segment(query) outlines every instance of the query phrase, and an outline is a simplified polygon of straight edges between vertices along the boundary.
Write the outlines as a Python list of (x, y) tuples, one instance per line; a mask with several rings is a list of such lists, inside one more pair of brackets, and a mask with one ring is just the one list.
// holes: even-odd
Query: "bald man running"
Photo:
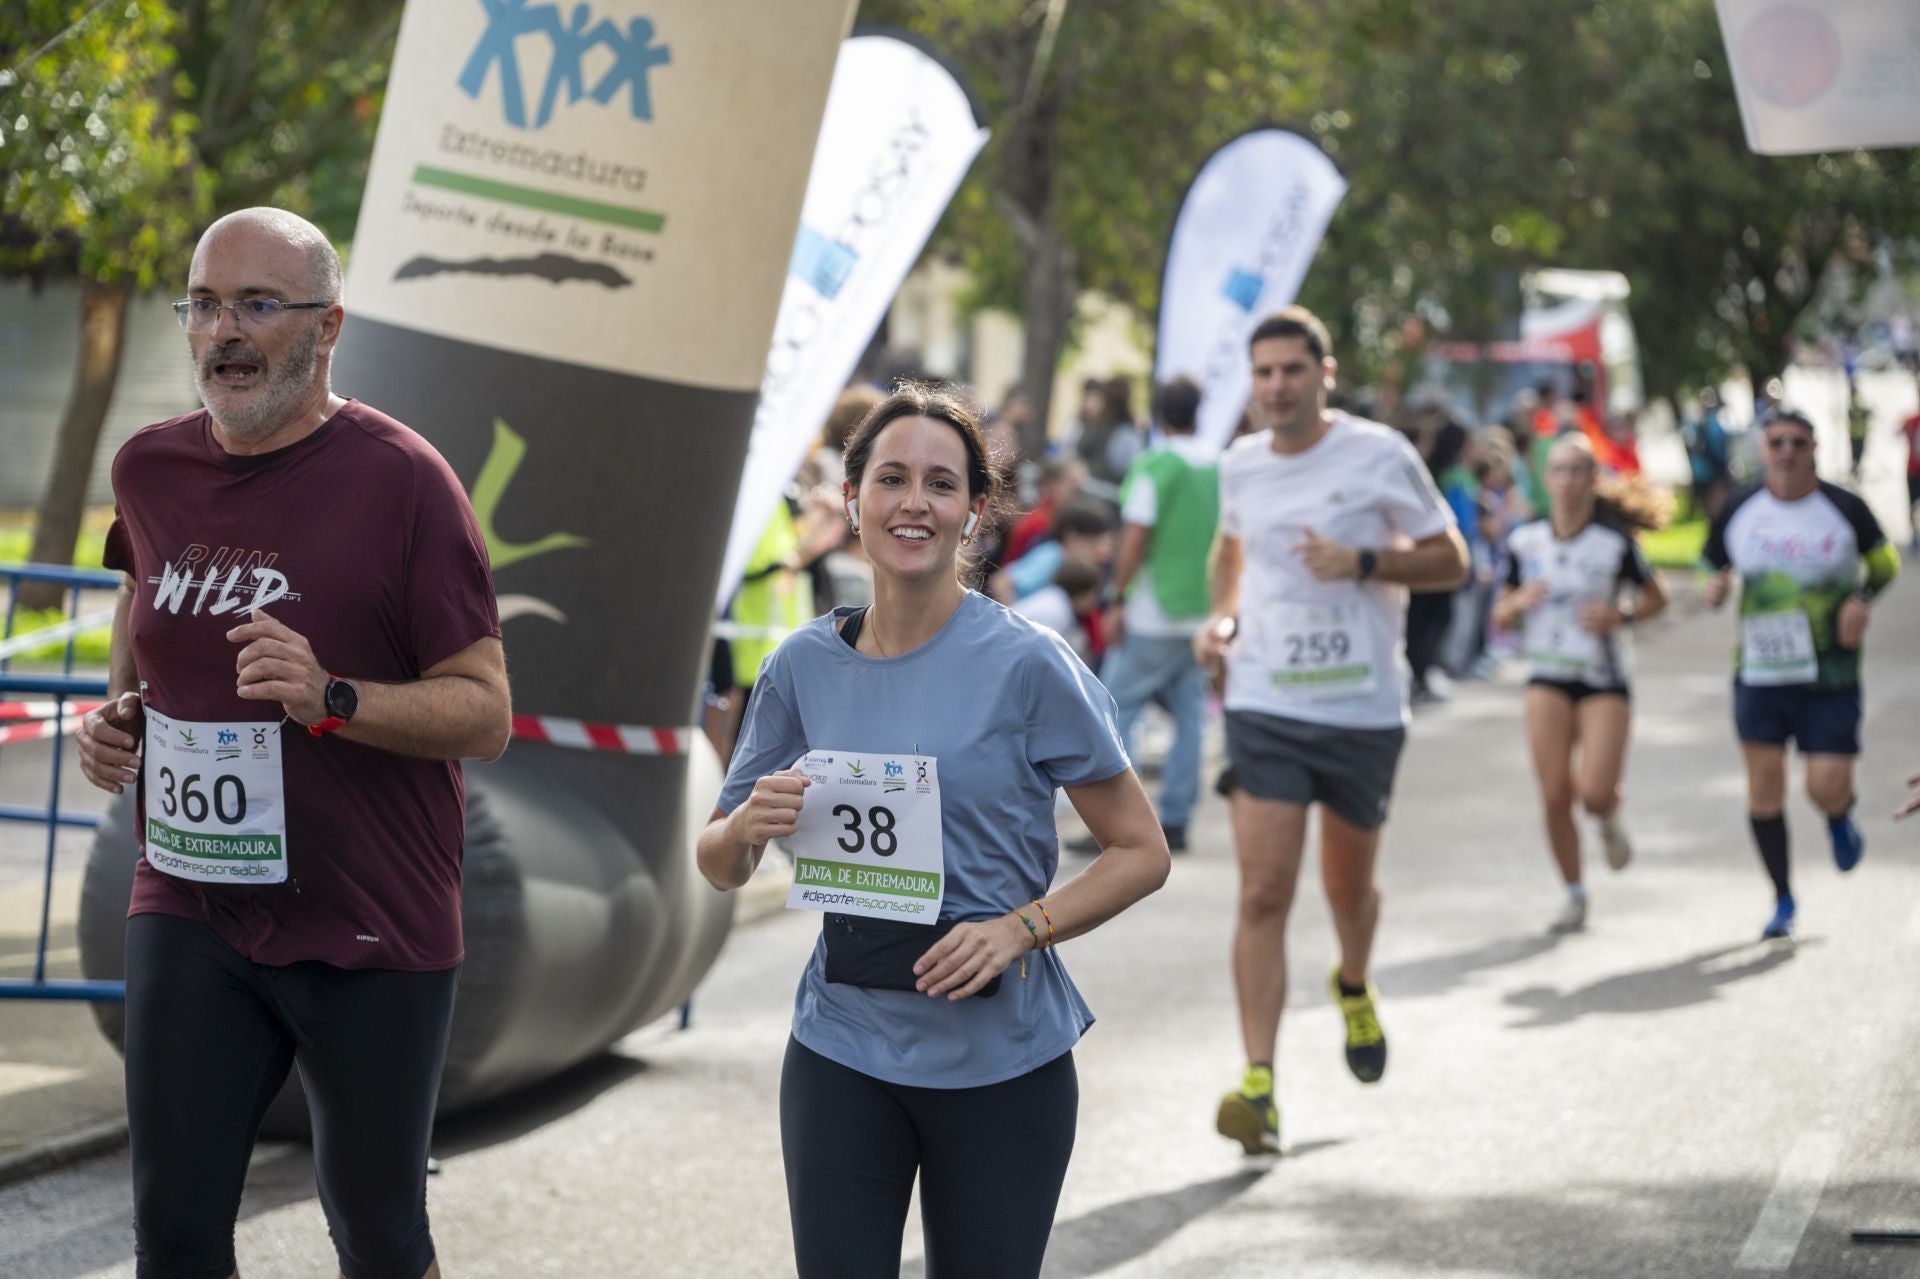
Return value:
[(125, 574), (112, 631), (109, 706), (86, 717), (78, 742), (88, 780), (113, 793), (138, 788), (141, 844), (127, 923), (126, 1071), (138, 1274), (143, 1279), (237, 1275), (233, 1232), (251, 1149), (263, 1114), (297, 1061), (312, 1119), (317, 1186), (344, 1277), (413, 1279), (439, 1274), (425, 1209), (427, 1146), (461, 956), (460, 885), (465, 813), (459, 760), (497, 758), (508, 742), (511, 708), (485, 546), (462, 487), (438, 452), (401, 423), (330, 390), (330, 360), (344, 325), (339, 258), (318, 228), (282, 210), (249, 208), (218, 220), (198, 242), (180, 315), (204, 409), (139, 430), (113, 462), (116, 513), (104, 562)]

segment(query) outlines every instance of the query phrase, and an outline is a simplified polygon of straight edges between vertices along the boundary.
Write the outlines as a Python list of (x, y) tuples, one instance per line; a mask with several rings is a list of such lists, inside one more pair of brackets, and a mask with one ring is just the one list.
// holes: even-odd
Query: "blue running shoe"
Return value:
[(1795, 901), (1789, 894), (1777, 898), (1776, 911), (1763, 930), (1762, 940), (1784, 939), (1791, 937), (1795, 916)]
[(1835, 863), (1839, 871), (1844, 873), (1852, 870), (1858, 865), (1864, 855), (1864, 839), (1850, 811), (1837, 818), (1829, 817), (1828, 826)]

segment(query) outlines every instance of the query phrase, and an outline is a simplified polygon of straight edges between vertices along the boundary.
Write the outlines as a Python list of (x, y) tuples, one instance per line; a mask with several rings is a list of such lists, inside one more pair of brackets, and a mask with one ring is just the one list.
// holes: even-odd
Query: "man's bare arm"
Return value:
[(1415, 543), (1414, 547), (1403, 549), (1384, 548), (1375, 552), (1376, 561), (1373, 576), (1377, 580), (1401, 584), (1418, 591), (1452, 590), (1465, 582), (1471, 566), (1470, 555), (1464, 539), (1457, 529), (1451, 528)]
[(492, 760), (505, 752), (511, 737), (511, 702), (502, 641), (489, 635), (425, 671), (419, 680), (393, 684), (354, 680), (359, 696), (358, 712), (338, 733), (345, 739), (414, 758)]
[(240, 647), (236, 660), (238, 695), (245, 699), (280, 703), (287, 715), (303, 725), (316, 725), (327, 717), (324, 695), (329, 674), (352, 682), (358, 691), (358, 709), (339, 733), (344, 739), (415, 758), (492, 760), (505, 751), (511, 735), (511, 703), (501, 640), (487, 635), (424, 671), (418, 680), (387, 684), (360, 679), (347, 670), (329, 672), (318, 660), (304, 636), (257, 608), (248, 622), (229, 631), (227, 638)]

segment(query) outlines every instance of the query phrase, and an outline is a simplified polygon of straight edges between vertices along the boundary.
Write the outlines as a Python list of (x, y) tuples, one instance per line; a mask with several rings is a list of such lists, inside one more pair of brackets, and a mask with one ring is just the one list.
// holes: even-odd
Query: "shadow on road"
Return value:
[[(34, 1279), (75, 1279), (132, 1259), (133, 1251), (130, 1176), (124, 1152), (111, 1157), (116, 1171), (105, 1184), (91, 1183), (83, 1198), (61, 1203), (57, 1211), (63, 1223), (52, 1231), (42, 1231), (31, 1256), (32, 1270), (15, 1269), (30, 1258), (8, 1253), (4, 1211), (0, 1211), (0, 1276), (32, 1275)], [(457, 1156), (511, 1141), (566, 1116), (647, 1069), (641, 1060), (609, 1053), (591, 1059), (555, 1077), (438, 1125), (432, 1147), (437, 1157)], [(242, 1221), (314, 1198), (316, 1194), (311, 1148), (304, 1142), (262, 1142), (249, 1169), (239, 1215)], [(15, 1193), (30, 1197), (45, 1193), (58, 1197), (61, 1187), (80, 1178), (83, 1168), (27, 1182)], [(441, 1175), (456, 1179), (461, 1173), (456, 1163)]]
[(1448, 993), (1475, 973), (1521, 963), (1551, 951), (1563, 940), (1558, 934), (1534, 933), (1492, 941), (1454, 953), (1384, 965), (1375, 970), (1374, 980), (1386, 996), (1394, 999), (1431, 997)]
[[(1614, 1183), (1562, 1186), (1547, 1194), (1448, 1195), (1442, 1185), (1413, 1196), (1386, 1194), (1355, 1186), (1319, 1190), (1276, 1209), (1315, 1225), (1321, 1237), (1293, 1249), (1231, 1247), (1166, 1268), (1167, 1279), (1194, 1279), (1224, 1273), (1290, 1275), (1395, 1273), (1469, 1274), (1534, 1279), (1618, 1279), (1622, 1276), (1730, 1276), (1771, 1188), (1770, 1178), (1719, 1177), (1638, 1185)], [(1909, 1274), (1910, 1249), (1852, 1243), (1848, 1231), (1860, 1225), (1897, 1226), (1920, 1222), (1920, 1191), (1907, 1179), (1867, 1178), (1828, 1182), (1814, 1218), (1788, 1263), (1770, 1268), (1791, 1278), (1834, 1279)], [(1245, 1268), (1256, 1257), (1261, 1269)]]
[[(1789, 961), (1795, 955), (1796, 943), (1773, 942), (1734, 945), (1704, 952), (1666, 965), (1606, 978), (1583, 988), (1564, 993), (1542, 985), (1515, 990), (1505, 995), (1505, 1003), (1530, 1014), (1524, 1019), (1510, 1024), (1514, 1029), (1560, 1026), (1588, 1014), (1628, 1014), (1670, 1010), (1700, 1004), (1716, 998), (1719, 988), (1767, 972)], [(1796, 945), (1818, 944), (1816, 938)]]
[(436, 1157), (457, 1156), (512, 1141), (567, 1116), (648, 1069), (645, 1061), (615, 1053), (602, 1053), (553, 1077), (437, 1123), (432, 1148)]
[[(132, 1261), (134, 1254), (130, 1172), (124, 1151), (70, 1170), (61, 1170), (8, 1189), (10, 1195), (25, 1201), (26, 1210), (48, 1220), (37, 1222), (25, 1251), (10, 1251), (8, 1232), (0, 1227), (0, 1274), (38, 1279), (77, 1279)], [(300, 1143), (265, 1142), (257, 1148), (248, 1175), (238, 1219), (243, 1221), (315, 1197), (310, 1148)], [(101, 1169), (110, 1168), (113, 1175), (102, 1181)]]
[[(1106, 1272), (1154, 1248), (1184, 1226), (1236, 1199), (1279, 1164), (1276, 1160), (1219, 1178), (1154, 1195), (1143, 1196), (1115, 1203), (1055, 1226), (1043, 1275), (1048, 1279), (1086, 1279)], [(1339, 1143), (1311, 1143), (1311, 1149)]]

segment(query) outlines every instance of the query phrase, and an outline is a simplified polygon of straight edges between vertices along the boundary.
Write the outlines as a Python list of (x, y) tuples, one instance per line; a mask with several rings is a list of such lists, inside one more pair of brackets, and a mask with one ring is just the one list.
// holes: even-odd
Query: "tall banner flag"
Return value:
[(1194, 378), (1203, 389), (1196, 430), (1197, 438), (1217, 448), (1226, 446), (1252, 391), (1246, 341), (1261, 317), (1292, 302), (1348, 184), (1331, 161), (1311, 140), (1270, 127), (1242, 135), (1215, 151), (1192, 181), (1175, 223), (1163, 277), (1158, 321), (1155, 378), (1160, 383), (1182, 374)]
[(1920, 145), (1920, 0), (1717, 0), (1717, 10), (1749, 148), (1760, 154), (1781, 155)]
[(792, 0), (743, 6), (696, 0), (413, 0), (405, 10), (350, 264), (335, 387), (405, 421), (437, 445), (472, 494), (500, 597), (519, 739), (500, 762), (468, 770), (467, 959), (442, 1096), (455, 1107), (562, 1068), (683, 1002), (719, 951), (732, 906), (697, 877), (687, 836), (704, 822), (718, 788), (710, 751), (689, 731), (705, 666), (714, 593), (812, 155), (854, 0)]
[(780, 304), (720, 577), (717, 603), (723, 607), (738, 584), (780, 494), (793, 477), (904, 279), (988, 135), (963, 86), (932, 54), (901, 37), (861, 31), (843, 44), (837, 61)]

